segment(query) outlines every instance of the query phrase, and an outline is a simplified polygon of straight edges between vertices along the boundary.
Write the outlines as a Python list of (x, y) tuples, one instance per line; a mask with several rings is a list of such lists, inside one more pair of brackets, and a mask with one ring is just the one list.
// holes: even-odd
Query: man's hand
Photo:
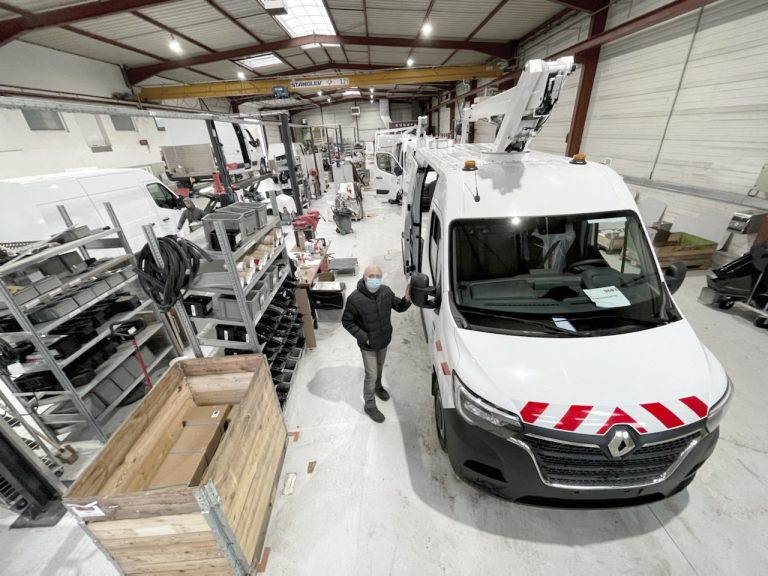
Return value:
[(404, 295), (404, 299), (410, 302), (411, 300), (411, 282), (409, 279), (406, 286)]

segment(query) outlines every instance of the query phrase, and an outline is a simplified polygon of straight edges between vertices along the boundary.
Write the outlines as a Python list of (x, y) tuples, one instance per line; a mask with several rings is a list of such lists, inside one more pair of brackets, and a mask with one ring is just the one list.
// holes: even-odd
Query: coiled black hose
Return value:
[(174, 235), (157, 238), (164, 266), (157, 265), (152, 255), (149, 245), (145, 245), (137, 256), (138, 272), (139, 280), (144, 290), (157, 304), (162, 312), (170, 310), (189, 288), (196, 277), (200, 264), (200, 259), (211, 260), (207, 253), (194, 243)]

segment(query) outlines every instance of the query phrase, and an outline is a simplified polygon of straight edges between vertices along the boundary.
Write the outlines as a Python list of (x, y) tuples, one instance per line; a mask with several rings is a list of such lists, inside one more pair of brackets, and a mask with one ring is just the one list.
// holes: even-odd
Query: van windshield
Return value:
[(454, 301), (466, 324), (475, 329), (521, 333), (538, 336), (589, 336), (640, 330), (679, 320), (680, 316), (660, 278), (640, 221), (633, 211), (559, 216), (458, 220), (451, 225), (451, 276)]

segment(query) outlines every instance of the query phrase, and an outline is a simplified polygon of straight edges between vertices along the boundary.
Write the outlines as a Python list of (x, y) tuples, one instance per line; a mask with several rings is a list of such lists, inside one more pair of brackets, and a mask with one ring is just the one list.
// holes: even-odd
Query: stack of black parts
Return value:
[[(114, 316), (138, 308), (140, 304), (138, 297), (125, 293), (116, 293), (50, 331), (51, 336), (61, 335), (48, 346), (53, 351), (58, 360), (64, 360), (97, 337), (99, 329), (107, 323)], [(76, 362), (62, 368), (74, 387), (86, 386), (93, 378), (99, 367), (117, 352), (120, 341), (110, 336), (105, 336), (77, 358)], [(15, 384), (21, 392), (33, 393), (51, 391), (60, 391), (61, 387), (50, 369), (24, 373), (15, 380)], [(34, 347), (27, 341), (22, 341), (16, 345), (22, 367), (27, 361), (34, 360)]]
[[(305, 345), (303, 334), (303, 316), (298, 310), (295, 298), (296, 280), (287, 278), (263, 314), (256, 327), (256, 333), (263, 346), (262, 352), (267, 357), (275, 389), (282, 408), (285, 404)], [(229, 330), (227, 337), (245, 342), (245, 327), (217, 325), (218, 338), (222, 338), (221, 330)], [(251, 352), (235, 349), (225, 349), (225, 355), (249, 354)]]

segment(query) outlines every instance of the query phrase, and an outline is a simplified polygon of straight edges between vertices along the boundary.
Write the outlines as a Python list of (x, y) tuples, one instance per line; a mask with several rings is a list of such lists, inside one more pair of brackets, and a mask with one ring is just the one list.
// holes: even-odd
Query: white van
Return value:
[(393, 204), (402, 202), (402, 191), (410, 184), (407, 180), (408, 158), (412, 153), (416, 143), (426, 138), (423, 134), (427, 124), (427, 116), (418, 118), (417, 124), (408, 128), (384, 130), (377, 133), (375, 140), (375, 160), (372, 170), (373, 177), (372, 181), (377, 195), (386, 195), (389, 203)]
[[(516, 87), (477, 110), (465, 111), (466, 120), (497, 115), (500, 102), (507, 110), (494, 145), (427, 146), (415, 150), (417, 172), (412, 189), (408, 190), (403, 245), (405, 271), (411, 276), (413, 303), (419, 306), (432, 357), (436, 433), (457, 474), (503, 497), (526, 502), (574, 500), (602, 501), (663, 498), (687, 487), (716, 445), (721, 421), (732, 394), (732, 384), (718, 361), (702, 344), (670, 296), (683, 282), (686, 266), (677, 263), (662, 273), (633, 197), (621, 178), (606, 165), (526, 151), (557, 98), (560, 85), (572, 68), (571, 58), (552, 63), (530, 62)], [(622, 240), (621, 249), (608, 253), (601, 250), (601, 237)]]
[(3, 206), (0, 216), (0, 242), (21, 242), (42, 240), (66, 228), (56, 206), (64, 205), (74, 223), (96, 229), (112, 225), (103, 205), (110, 202), (133, 250), (138, 251), (146, 242), (141, 226), (152, 223), (158, 236), (175, 233), (180, 214), (181, 199), (150, 173), (141, 169), (83, 169), (68, 172), (4, 180), (0, 180), (0, 196)]

